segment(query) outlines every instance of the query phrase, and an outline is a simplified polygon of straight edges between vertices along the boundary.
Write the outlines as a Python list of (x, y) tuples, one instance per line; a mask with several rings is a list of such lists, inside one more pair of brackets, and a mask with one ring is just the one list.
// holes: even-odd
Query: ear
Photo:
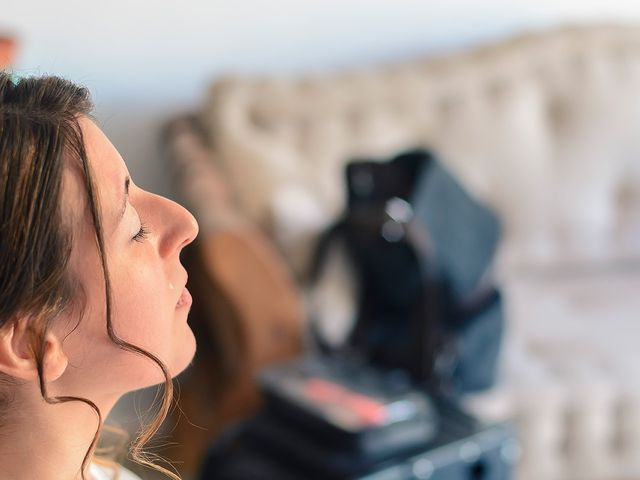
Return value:
[[(32, 347), (33, 343), (33, 333), (28, 327), (27, 318), (22, 318), (12, 322), (0, 331), (0, 371), (12, 377), (28, 381), (38, 379), (38, 374), (36, 358)], [(61, 341), (51, 332), (45, 335), (43, 366), (44, 379), (47, 383), (54, 381), (64, 373), (68, 364), (68, 359), (63, 351)]]

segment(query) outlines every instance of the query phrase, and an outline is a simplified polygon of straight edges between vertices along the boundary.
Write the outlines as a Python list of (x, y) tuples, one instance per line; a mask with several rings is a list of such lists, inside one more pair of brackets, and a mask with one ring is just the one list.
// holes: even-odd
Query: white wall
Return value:
[(640, 21), (640, 2), (633, 0), (588, 1), (558, 0), (437, 0), (153, 0), (112, 0), (99, 2), (83, 0), (0, 0), (0, 31), (15, 32), (20, 38), (21, 47), (16, 68), (22, 72), (59, 74), (86, 85), (92, 90), (101, 124), (126, 159), (134, 177), (141, 186), (171, 195), (170, 183), (158, 154), (157, 130), (169, 113), (195, 105), (202, 96), (209, 81), (223, 72), (281, 72), (339, 68), (443, 51), (522, 30), (560, 23), (588, 21)]

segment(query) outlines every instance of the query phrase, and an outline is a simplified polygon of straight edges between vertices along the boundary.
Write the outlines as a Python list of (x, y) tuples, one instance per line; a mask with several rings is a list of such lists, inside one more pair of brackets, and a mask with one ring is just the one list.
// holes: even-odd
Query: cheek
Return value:
[(117, 335), (124, 340), (144, 349), (160, 358), (167, 366), (174, 376), (188, 365), (195, 351), (195, 340), (187, 321), (187, 312), (183, 310), (176, 310), (175, 306), (180, 293), (175, 286), (171, 288), (167, 273), (163, 269), (163, 264), (156, 264), (139, 256), (141, 262), (136, 265), (129, 264), (120, 276), (116, 270), (112, 274), (112, 284), (114, 303), (113, 325)]
[(169, 340), (167, 336), (171, 333), (167, 329), (171, 326), (170, 293), (169, 285), (163, 272), (158, 269), (143, 268), (136, 265), (130, 265), (126, 270), (114, 271), (112, 275), (112, 288), (114, 309), (113, 314), (113, 325), (116, 332), (122, 339), (158, 354), (163, 353), (156, 350)]
[[(187, 312), (175, 310), (175, 305), (179, 295), (175, 287), (172, 291), (165, 264), (140, 248), (135, 254), (120, 258), (110, 258), (109, 264), (111, 285), (112, 311), (112, 324), (115, 334), (120, 338), (155, 355), (165, 363), (172, 375), (176, 375), (189, 364), (195, 351), (195, 339), (186, 321)], [(101, 380), (112, 385), (115, 381), (127, 391), (162, 382), (163, 378), (158, 368), (150, 360), (117, 347), (109, 338), (107, 332), (104, 282), (99, 260), (84, 258), (78, 265), (79, 277), (88, 296), (87, 311), (79, 327), (66, 341), (73, 358), (72, 362), (83, 370), (102, 371)]]

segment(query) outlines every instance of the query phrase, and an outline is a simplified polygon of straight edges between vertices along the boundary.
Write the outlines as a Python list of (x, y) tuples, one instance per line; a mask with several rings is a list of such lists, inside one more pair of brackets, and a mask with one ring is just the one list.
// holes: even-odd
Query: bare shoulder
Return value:
[(90, 467), (90, 472), (93, 480), (140, 480), (142, 479), (127, 469), (121, 466), (105, 466), (92, 463)]

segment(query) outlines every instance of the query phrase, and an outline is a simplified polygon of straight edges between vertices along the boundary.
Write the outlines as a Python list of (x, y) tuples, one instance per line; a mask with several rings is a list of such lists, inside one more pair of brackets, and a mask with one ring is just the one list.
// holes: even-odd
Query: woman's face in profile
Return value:
[[(80, 122), (100, 208), (113, 301), (112, 322), (117, 336), (154, 354), (166, 364), (171, 374), (176, 375), (188, 365), (195, 353), (195, 340), (186, 320), (192, 299), (184, 287), (188, 277), (179, 257), (181, 250), (194, 239), (198, 231), (197, 223), (191, 214), (174, 202), (140, 189), (131, 180), (125, 163), (113, 145), (92, 121), (83, 117)], [(67, 335), (62, 347), (69, 360), (68, 374), (77, 377), (78, 392), (88, 396), (87, 387), (93, 386), (95, 393), (110, 396), (162, 382), (164, 378), (156, 365), (147, 358), (122, 350), (109, 339), (107, 331), (104, 281), (85, 189), (80, 172), (68, 167), (65, 175), (63, 195), (63, 211), (68, 211), (74, 235), (70, 269), (83, 288), (86, 306), (78, 327), (73, 330), (78, 317), (59, 323)]]

